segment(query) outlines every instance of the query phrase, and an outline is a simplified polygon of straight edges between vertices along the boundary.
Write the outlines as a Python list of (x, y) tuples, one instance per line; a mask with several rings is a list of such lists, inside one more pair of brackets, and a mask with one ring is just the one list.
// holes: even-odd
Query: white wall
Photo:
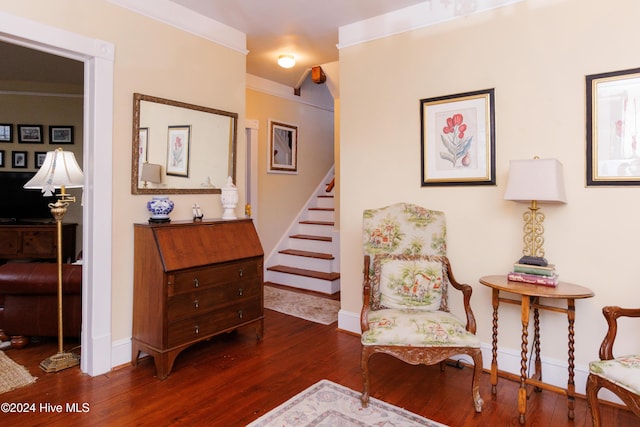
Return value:
[[(583, 375), (589, 360), (596, 359), (606, 326), (600, 310), (605, 305), (640, 306), (640, 275), (635, 242), (640, 234), (640, 200), (638, 188), (594, 188), (585, 186), (585, 75), (632, 68), (640, 66), (632, 47), (636, 37), (640, 3), (633, 0), (610, 0), (605, 4), (595, 0), (527, 0), (510, 6), (429, 27), (342, 48), (340, 54), (340, 138), (342, 327), (349, 329), (361, 306), (362, 262), (361, 234), (362, 210), (405, 201), (446, 212), (448, 225), (448, 252), (457, 278), (474, 286), (472, 305), (477, 318), (478, 333), (486, 349), (490, 348), (492, 319), (491, 292), (477, 281), (483, 275), (507, 273), (522, 251), (522, 215), (527, 205), (503, 200), (509, 160), (537, 156), (557, 158), (563, 163), (568, 205), (542, 206), (545, 216), (546, 257), (556, 265), (562, 280), (587, 286), (595, 292), (595, 298), (576, 302), (575, 353), (577, 370)], [(420, 99), (495, 88), (497, 186), (420, 187)], [(567, 365), (567, 319), (563, 314), (544, 312), (541, 320), (543, 357), (551, 364)], [(500, 348), (505, 357), (520, 358), (520, 315), (517, 306), (503, 305), (500, 311)], [(621, 354), (637, 346), (636, 334), (623, 328), (620, 335)], [(490, 364), (490, 352), (485, 354), (485, 368)]]

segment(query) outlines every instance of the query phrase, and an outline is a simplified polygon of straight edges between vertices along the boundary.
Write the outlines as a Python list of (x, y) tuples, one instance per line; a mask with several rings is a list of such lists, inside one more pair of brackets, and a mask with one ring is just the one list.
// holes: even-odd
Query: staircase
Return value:
[(269, 258), (266, 263), (265, 281), (281, 285), (329, 294), (337, 293), (340, 289), (340, 275), (338, 271), (338, 249), (337, 234), (334, 230), (334, 220), (333, 169), (329, 176), (330, 180), (318, 188), (303, 210), (294, 222)]

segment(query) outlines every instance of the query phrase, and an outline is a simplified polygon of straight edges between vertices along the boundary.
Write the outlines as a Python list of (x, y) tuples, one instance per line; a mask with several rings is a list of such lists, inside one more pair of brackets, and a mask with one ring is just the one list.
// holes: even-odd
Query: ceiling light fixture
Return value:
[(295, 64), (295, 59), (293, 55), (288, 54), (284, 54), (279, 56), (278, 61), (277, 60), (278, 65), (284, 68), (290, 68), (294, 66)]

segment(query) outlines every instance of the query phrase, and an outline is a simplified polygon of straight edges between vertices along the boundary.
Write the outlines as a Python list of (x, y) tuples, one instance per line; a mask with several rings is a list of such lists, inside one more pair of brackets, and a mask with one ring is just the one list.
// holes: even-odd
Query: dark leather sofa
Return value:
[[(28, 337), (58, 336), (58, 299), (57, 295), (58, 283), (58, 271), (56, 263), (44, 263), (40, 262), (20, 263), (0, 264), (0, 339), (6, 340), (10, 337), (14, 347), (22, 347), (28, 343)], [(79, 337), (81, 332), (82, 312), (82, 265), (64, 264), (62, 273), (63, 305), (63, 327), (64, 337)]]

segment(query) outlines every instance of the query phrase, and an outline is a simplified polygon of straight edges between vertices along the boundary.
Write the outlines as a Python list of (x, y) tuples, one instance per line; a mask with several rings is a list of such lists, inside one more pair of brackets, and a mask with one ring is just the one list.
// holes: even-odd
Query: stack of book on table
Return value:
[(511, 281), (555, 287), (558, 283), (558, 275), (555, 270), (555, 266), (552, 264), (545, 266), (532, 265), (519, 263), (515, 263), (512, 272), (508, 273), (507, 278)]

